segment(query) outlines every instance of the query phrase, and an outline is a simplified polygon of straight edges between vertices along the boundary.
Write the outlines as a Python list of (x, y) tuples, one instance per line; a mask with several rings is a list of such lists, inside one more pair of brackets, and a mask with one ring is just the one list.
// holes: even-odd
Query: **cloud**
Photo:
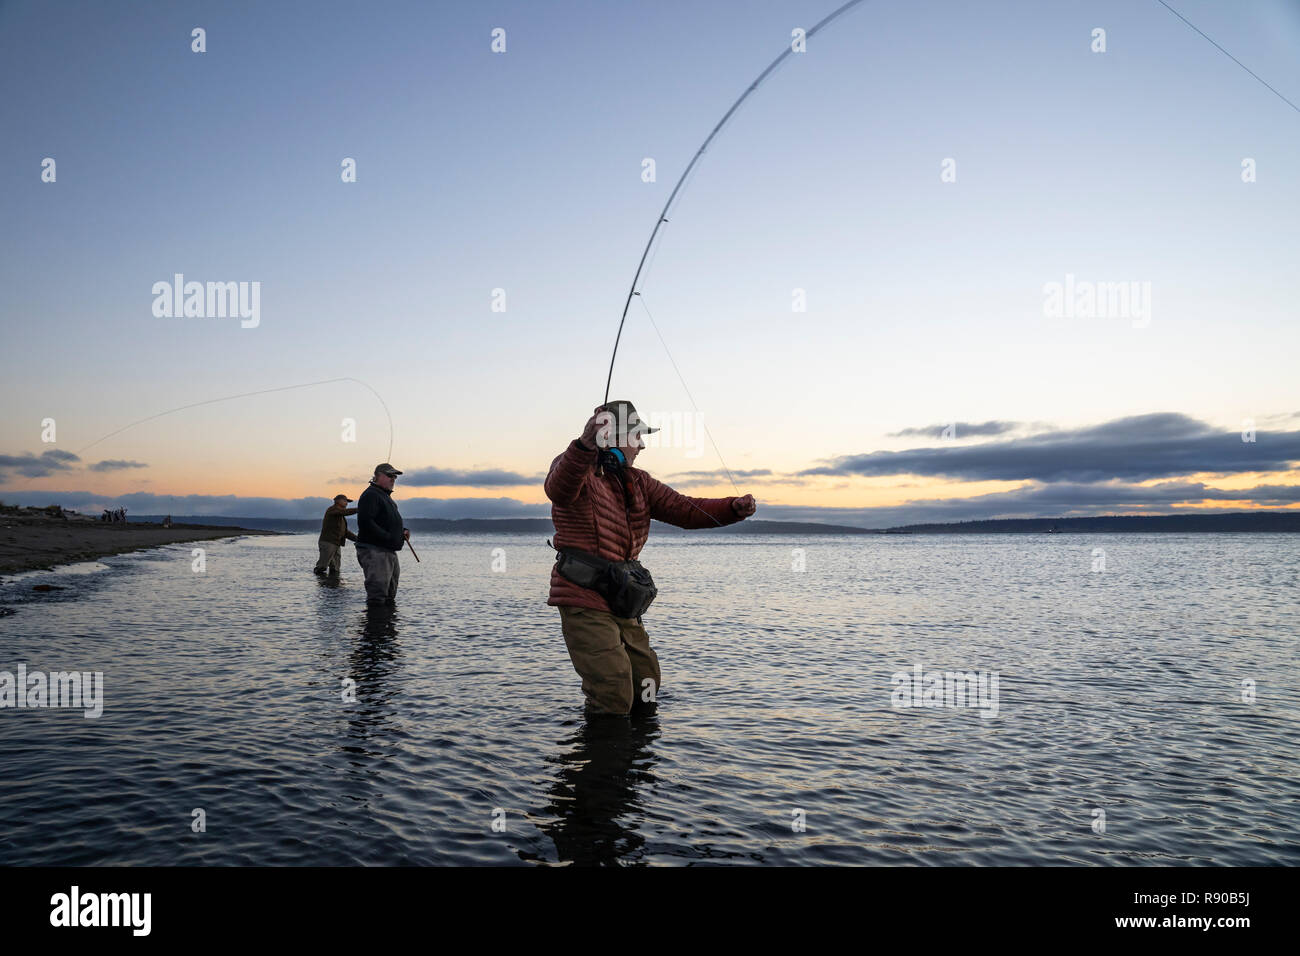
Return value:
[(408, 486), (460, 486), (483, 487), (513, 487), (527, 485), (540, 485), (546, 476), (539, 474), (530, 476), (502, 469), (476, 469), (460, 470), (429, 467), (406, 472), (400, 480), (401, 484)]
[(1199, 482), (1170, 481), (1152, 485), (1136, 485), (1119, 482), (1035, 484), (1003, 492), (964, 497), (909, 501), (901, 505), (863, 508), (828, 508), (804, 506), (760, 505), (759, 517), (775, 520), (813, 521), (882, 528), (907, 524), (1001, 518), (1088, 516), (1108, 514), (1167, 514), (1188, 510), (1187, 506), (1217, 502), (1248, 502), (1250, 506), (1272, 510), (1300, 503), (1300, 485), (1262, 485), (1240, 490), (1215, 488)]
[(1044, 482), (1100, 482), (1112, 480), (1142, 481), (1200, 473), (1227, 474), (1287, 470), (1300, 459), (1300, 431), (1259, 431), (1254, 442), (1243, 441), (1240, 431), (1221, 431), (1181, 413), (1156, 413), (1123, 418), (1098, 425), (1059, 431), (1017, 439), (968, 445), (951, 444), (900, 451), (879, 451), (836, 458), (797, 473), (802, 476), (848, 475), (877, 476), (911, 474), (974, 481), (999, 480), (1028, 480)]
[(701, 486), (709, 486), (721, 483), (729, 483), (731, 479), (748, 481), (761, 484), (766, 483), (800, 483), (800, 479), (792, 476), (777, 476), (769, 469), (732, 470), (729, 478), (727, 470), (721, 469), (679, 472), (668, 475), (667, 479), (674, 487), (685, 488)]
[(73, 470), (71, 463), (81, 461), (76, 454), (56, 449), (44, 451), (39, 457), (26, 452), (21, 455), (0, 455), (0, 477), (4, 477), (3, 472), (12, 471), (23, 477), (45, 477), (58, 472), (64, 472)]
[[(830, 484), (851, 487), (850, 477), (909, 474), (965, 480), (1008, 480), (1020, 485), (1010, 490), (972, 496), (909, 500), (898, 505), (852, 508), (760, 504), (761, 518), (815, 521), (881, 528), (903, 524), (1005, 517), (1056, 517), (1122, 513), (1166, 514), (1191, 506), (1232, 503), (1232, 507), (1283, 508), (1300, 504), (1300, 485), (1264, 484), (1235, 491), (1187, 479), (1190, 474), (1228, 474), (1291, 470), (1300, 458), (1300, 432), (1276, 427), (1255, 432), (1255, 442), (1243, 442), (1241, 432), (1221, 430), (1182, 414), (1158, 413), (1124, 418), (1090, 426), (968, 444), (945, 442), (933, 447), (847, 456), (794, 474), (762, 469), (734, 470), (735, 480), (770, 486), (805, 483), (809, 476), (831, 476)], [(328, 503), (324, 487), (321, 496), (288, 499), (227, 496), (168, 496), (143, 491), (113, 497), (87, 491), (0, 491), (6, 502), (43, 506), (55, 502), (94, 514), (103, 507), (126, 506), (132, 513), (238, 517), (318, 518)], [(398, 484), (398, 505), (407, 517), (544, 517), (550, 514), (550, 503), (526, 503), (515, 498), (407, 497), (419, 486), (505, 487), (540, 484), (543, 478), (501, 469), (423, 469), (411, 470)], [(55, 450), (40, 455), (0, 456), (0, 471), (36, 476), (75, 471), (76, 455)], [(668, 483), (680, 488), (727, 482), (725, 469), (705, 469), (669, 474)], [(90, 471), (145, 467), (139, 462), (109, 460), (88, 466)], [(1284, 420), (1293, 416), (1261, 416), (1259, 421)], [(895, 483), (900, 491), (916, 485), (906, 480)], [(1009, 423), (983, 423), (997, 429)]]
[[(6, 472), (13, 472), (27, 478), (47, 477), (54, 474), (69, 472), (75, 470), (74, 464), (82, 462), (79, 456), (73, 453), (57, 449), (44, 451), (39, 457), (29, 453), (18, 455), (0, 455), (0, 479), (7, 478)], [(104, 460), (84, 466), (91, 471), (101, 473), (125, 469), (146, 468), (146, 463), (124, 460)]]
[(144, 463), (126, 460), (104, 460), (88, 466), (89, 470), (96, 472), (105, 472), (126, 469), (144, 468), (148, 466)]
[(1300, 411), (1295, 412), (1285, 412), (1265, 415), (1258, 418), (1258, 423), (1269, 427), (1285, 425), (1288, 426), (1296, 422), (1300, 422)]
[[(1220, 489), (1197, 482), (1169, 482), (1143, 486), (1115, 482), (1036, 485), (972, 497), (909, 501), (901, 505), (860, 508), (772, 505), (760, 501), (760, 519), (804, 521), (882, 528), (915, 523), (970, 520), (985, 518), (1057, 517), (1108, 514), (1169, 514), (1188, 504), (1220, 502), (1247, 502), (1256, 507), (1274, 509), (1300, 503), (1300, 485), (1263, 485), (1243, 490)], [(0, 492), (5, 503), (43, 507), (52, 503), (95, 515), (102, 509), (126, 506), (132, 515), (160, 514), (263, 518), (319, 518), (330, 502), (326, 496), (286, 499), (228, 496), (171, 496), (140, 492), (110, 497), (88, 491), (41, 491)], [(511, 498), (402, 498), (399, 485), (397, 501), (404, 518), (474, 518), (549, 517), (550, 503), (527, 503)]]
[(1021, 427), (1023, 423), (1004, 421), (989, 421), (982, 423), (945, 423), (921, 427), (909, 427), (893, 433), (889, 433), (887, 437), (929, 437), (937, 440), (943, 438), (945, 430), (952, 426), (955, 438), (998, 435), (1013, 431)]

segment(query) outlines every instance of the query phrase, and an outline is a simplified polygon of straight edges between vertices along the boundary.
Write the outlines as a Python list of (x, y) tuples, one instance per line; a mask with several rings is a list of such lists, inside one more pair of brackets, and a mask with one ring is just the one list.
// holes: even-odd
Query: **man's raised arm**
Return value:
[(586, 424), (580, 437), (572, 441), (563, 453), (553, 461), (543, 486), (548, 498), (556, 504), (571, 505), (577, 498), (587, 477), (593, 471), (598, 449), (596, 436), (599, 428), (607, 422), (608, 414), (598, 407)]

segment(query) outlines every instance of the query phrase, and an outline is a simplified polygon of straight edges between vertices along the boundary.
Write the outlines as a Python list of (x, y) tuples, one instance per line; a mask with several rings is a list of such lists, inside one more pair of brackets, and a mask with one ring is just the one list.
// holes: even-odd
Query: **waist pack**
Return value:
[(557, 549), (556, 570), (565, 579), (581, 587), (592, 590), (605, 599), (614, 615), (623, 618), (639, 618), (650, 606), (657, 595), (657, 589), (649, 571), (636, 560), (614, 562), (578, 549)]

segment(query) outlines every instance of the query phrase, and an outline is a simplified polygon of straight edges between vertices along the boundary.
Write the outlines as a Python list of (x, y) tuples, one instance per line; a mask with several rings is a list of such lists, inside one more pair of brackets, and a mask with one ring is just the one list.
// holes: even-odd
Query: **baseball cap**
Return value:
[(650, 426), (641, 420), (639, 414), (632, 402), (624, 400), (609, 401), (603, 406), (605, 410), (614, 413), (614, 427), (620, 432), (635, 432), (639, 434), (650, 434), (661, 430)]

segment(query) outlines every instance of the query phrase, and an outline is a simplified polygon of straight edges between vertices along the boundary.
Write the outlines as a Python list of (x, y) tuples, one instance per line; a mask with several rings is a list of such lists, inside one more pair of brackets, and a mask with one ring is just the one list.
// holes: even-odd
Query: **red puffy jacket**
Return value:
[[(732, 507), (733, 498), (696, 498), (684, 496), (636, 467), (624, 468), (623, 481), (607, 470), (603, 476), (596, 474), (597, 451), (584, 448), (576, 439), (552, 463), (545, 481), (545, 492), (553, 504), (554, 543), (557, 548), (575, 548), (614, 561), (635, 560), (647, 540), (651, 518), (683, 528), (705, 528), (734, 523), (741, 520)], [(564, 579), (552, 568), (548, 604), (610, 610), (606, 601), (597, 593)]]

